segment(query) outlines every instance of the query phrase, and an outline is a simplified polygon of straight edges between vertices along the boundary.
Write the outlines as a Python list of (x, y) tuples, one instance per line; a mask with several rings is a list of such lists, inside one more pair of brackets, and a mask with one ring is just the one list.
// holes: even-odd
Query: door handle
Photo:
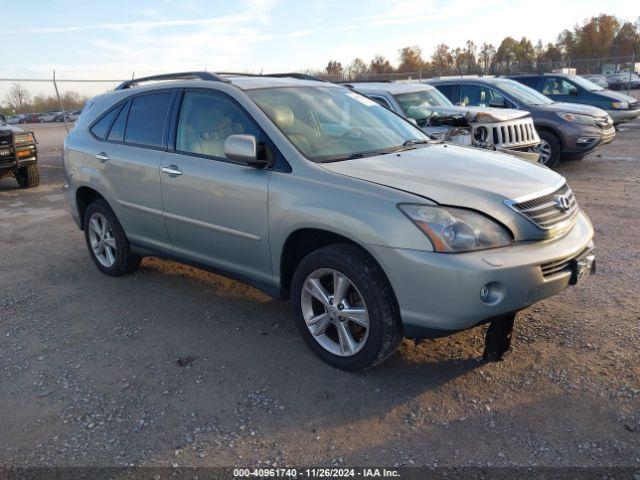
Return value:
[(104, 152), (101, 152), (95, 155), (96, 159), (97, 159), (103, 163), (109, 161), (110, 159), (108, 155)]
[(171, 176), (178, 176), (183, 174), (183, 173), (177, 166), (173, 165), (169, 165), (168, 167), (162, 167), (161, 170), (162, 172)]

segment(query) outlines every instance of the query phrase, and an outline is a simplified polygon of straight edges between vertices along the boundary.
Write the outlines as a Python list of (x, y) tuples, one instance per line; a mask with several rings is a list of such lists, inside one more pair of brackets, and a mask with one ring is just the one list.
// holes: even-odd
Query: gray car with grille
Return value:
[(457, 146), (433, 140), (411, 122), (350, 89), (297, 74), (260, 76), (191, 72), (133, 80), (90, 100), (64, 144), (65, 188), (72, 216), (84, 233), (89, 253), (101, 273), (116, 276), (136, 271), (144, 255), (169, 258), (242, 280), (277, 298), (291, 300), (295, 322), (309, 348), (326, 362), (341, 369), (356, 370), (373, 366), (391, 355), (401, 338), (434, 338), (489, 323), (483, 357), (498, 361), (508, 349), (516, 312), (574, 285), (594, 269), (593, 228), (563, 177), (549, 169), (499, 152)]

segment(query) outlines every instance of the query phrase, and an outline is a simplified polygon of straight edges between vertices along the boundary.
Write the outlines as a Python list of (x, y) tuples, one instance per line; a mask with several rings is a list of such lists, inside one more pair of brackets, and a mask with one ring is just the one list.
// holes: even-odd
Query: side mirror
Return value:
[(224, 149), (224, 154), (228, 159), (238, 163), (258, 168), (264, 167), (269, 161), (258, 159), (258, 148), (255, 136), (251, 135), (240, 135), (231, 135), (225, 140)]
[(505, 108), (506, 106), (504, 99), (492, 99), (489, 103), (489, 105), (487, 106), (494, 108)]
[(579, 93), (577, 89), (576, 88), (572, 88), (574, 89), (569, 90), (569, 95), (573, 96), (577, 96)]
[(456, 106), (465, 107), (466, 105), (466, 103), (462, 101), (460, 101), (455, 103)]

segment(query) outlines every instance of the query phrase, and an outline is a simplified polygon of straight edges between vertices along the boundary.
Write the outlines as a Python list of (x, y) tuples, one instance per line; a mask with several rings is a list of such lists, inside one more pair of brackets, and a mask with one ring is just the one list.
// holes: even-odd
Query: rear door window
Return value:
[(124, 139), (125, 142), (144, 146), (157, 147), (163, 147), (163, 136), (165, 121), (173, 93), (172, 91), (164, 91), (160, 92), (141, 95), (133, 98), (130, 108), (125, 130)]
[(545, 79), (543, 86), (542, 93), (546, 95), (569, 95), (577, 91), (577, 88), (569, 82), (562, 78), (558, 77), (550, 77)]
[(446, 85), (436, 85), (436, 88), (448, 98), (451, 102), (455, 104), (459, 101), (459, 99), (456, 94), (456, 85), (452, 85), (448, 84)]
[(517, 81), (531, 88), (536, 89), (537, 89), (538, 84), (539, 80), (538, 77), (526, 77), (524, 78), (517, 78)]

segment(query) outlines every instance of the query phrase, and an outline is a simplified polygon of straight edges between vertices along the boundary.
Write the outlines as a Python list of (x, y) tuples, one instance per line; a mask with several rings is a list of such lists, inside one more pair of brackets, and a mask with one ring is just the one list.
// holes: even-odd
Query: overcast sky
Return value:
[[(0, 32), (3, 47), (2, 77), (49, 77), (54, 67), (61, 78), (127, 78), (135, 71), (136, 76), (160, 72), (198, 69), (261, 72), (301, 70), (306, 67), (324, 67), (331, 58), (347, 64), (356, 56), (368, 61), (378, 52), (397, 64), (398, 49), (418, 44), (429, 58), (435, 45), (443, 42), (453, 47), (462, 46), (468, 38), (479, 44), (485, 41), (499, 43), (507, 34), (518, 39), (525, 36), (533, 40), (554, 41), (559, 32), (594, 15), (605, 12), (633, 22), (640, 13), (637, 0), (569, 0), (559, 1), (485, 0), (481, 1), (445, 0), (330, 0), (326, 1), (262, 0), (221, 1), (207, 0), (128, 0), (92, 1), (62, 0), (54, 1), (22, 0), (2, 3), (4, 25)], [(49, 92), (47, 85), (25, 84), (33, 92)], [(0, 81), (0, 99), (4, 98), (9, 83)], [(108, 85), (93, 85), (90, 89), (105, 90)], [(81, 90), (78, 86), (66, 85), (63, 87)]]

